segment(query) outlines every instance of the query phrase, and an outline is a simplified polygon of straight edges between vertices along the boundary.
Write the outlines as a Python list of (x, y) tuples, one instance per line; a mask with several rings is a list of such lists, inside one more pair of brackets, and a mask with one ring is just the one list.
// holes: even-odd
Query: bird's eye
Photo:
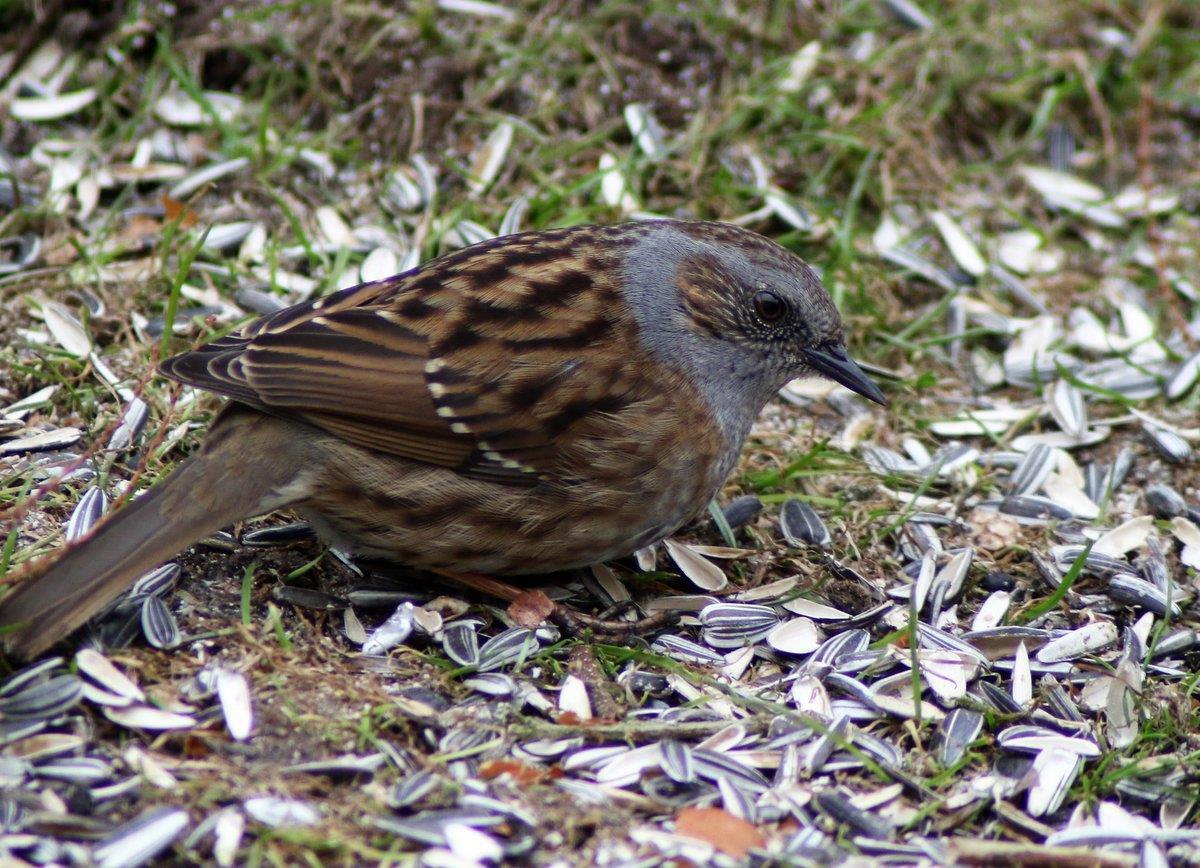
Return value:
[(754, 293), (753, 303), (756, 314), (766, 323), (773, 323), (782, 319), (788, 311), (788, 306), (784, 299), (774, 292), (763, 290)]

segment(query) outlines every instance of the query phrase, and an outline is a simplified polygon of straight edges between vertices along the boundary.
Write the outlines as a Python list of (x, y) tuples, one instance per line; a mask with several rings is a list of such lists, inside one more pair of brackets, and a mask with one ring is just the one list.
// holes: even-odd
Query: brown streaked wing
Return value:
[(616, 415), (637, 398), (639, 365), (630, 357), (637, 338), (609, 256), (592, 255), (585, 273), (572, 249), (577, 233), (571, 230), (485, 242), (473, 256), (461, 251), (422, 269), (277, 312), (207, 346), (164, 362), (166, 375), (271, 412), (301, 418), (357, 445), (423, 462), (455, 468), (465, 475), (502, 483), (531, 485), (548, 473), (557, 474), (561, 452), (579, 437), (596, 438), (606, 416)]

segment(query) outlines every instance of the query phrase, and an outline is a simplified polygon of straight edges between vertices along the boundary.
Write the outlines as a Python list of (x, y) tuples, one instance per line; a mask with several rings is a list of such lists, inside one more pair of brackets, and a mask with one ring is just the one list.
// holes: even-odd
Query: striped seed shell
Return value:
[(1039, 817), (1055, 812), (1061, 805), (1083, 765), (1083, 757), (1073, 752), (1055, 749), (1042, 750), (1035, 758), (1032, 771), (1034, 782), (1027, 794), (1026, 810), (1031, 816)]
[(952, 710), (941, 723), (939, 727), (940, 736), (937, 751), (938, 760), (944, 765), (952, 765), (962, 758), (968, 748), (978, 736), (982, 729), (984, 717), (979, 711), (959, 707)]
[(140, 613), (141, 627), (148, 643), (153, 647), (161, 649), (170, 649), (176, 647), (182, 640), (181, 633), (173, 613), (163, 600), (157, 596), (145, 596), (142, 602)]
[(1145, 488), (1144, 497), (1147, 505), (1156, 518), (1167, 520), (1186, 514), (1187, 504), (1183, 497), (1171, 487), (1163, 484), (1155, 484)]
[(1020, 463), (1015, 469), (1009, 481), (1008, 492), (1010, 496), (1034, 495), (1041, 487), (1055, 466), (1057, 452), (1044, 444), (1035, 444), (1023, 457)]
[(90, 486), (86, 491), (74, 509), (65, 529), (65, 536), (68, 543), (76, 541), (89, 534), (96, 524), (105, 513), (108, 503), (107, 498), (103, 491), (95, 486)]
[(188, 813), (180, 808), (162, 807), (147, 812), (120, 827), (96, 846), (91, 855), (98, 868), (132, 868), (149, 862), (169, 847), (182, 833), (190, 823)]
[(1188, 461), (1192, 455), (1192, 449), (1189, 443), (1176, 432), (1154, 425), (1143, 422), (1142, 427), (1143, 432), (1147, 439), (1157, 452), (1171, 463), (1182, 463)]
[(1046, 663), (1074, 660), (1116, 644), (1120, 636), (1116, 625), (1108, 621), (1097, 621), (1050, 640), (1037, 651), (1036, 656), (1039, 661)]
[(823, 548), (829, 547), (831, 541), (829, 531), (814, 510), (802, 501), (790, 498), (782, 507), (780, 517), (780, 525), (782, 533), (789, 544), (795, 547), (815, 546)]
[(486, 672), (518, 663), (537, 651), (539, 643), (533, 631), (520, 627), (512, 627), (485, 642), (479, 651), (478, 666), (479, 671)]
[(83, 695), (83, 683), (76, 675), (65, 674), (42, 680), (34, 680), (0, 697), (0, 720), (24, 721), (55, 718), (79, 704)]
[(1082, 391), (1067, 380), (1059, 379), (1046, 389), (1045, 398), (1048, 409), (1062, 431), (1078, 439), (1082, 439), (1086, 434), (1088, 427), (1087, 409)]
[(442, 641), (443, 649), (450, 659), (463, 666), (475, 666), (479, 660), (479, 646), (477, 630), (478, 622), (471, 620), (459, 620), (444, 626), (442, 632)]

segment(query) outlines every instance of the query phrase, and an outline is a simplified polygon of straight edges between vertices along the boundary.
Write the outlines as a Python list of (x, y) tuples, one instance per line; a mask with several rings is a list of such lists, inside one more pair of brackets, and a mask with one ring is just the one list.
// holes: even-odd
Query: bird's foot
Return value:
[(551, 600), (542, 591), (523, 589), (481, 574), (435, 569), (434, 573), (458, 584), (510, 602), (509, 613), (518, 624), (532, 628), (547, 620), (559, 627), (566, 636), (577, 637), (585, 634), (611, 641), (624, 641), (642, 637), (674, 622), (677, 613), (661, 612), (636, 620), (610, 620), (612, 615), (619, 614), (628, 604), (613, 607), (597, 616), (584, 614), (569, 606)]

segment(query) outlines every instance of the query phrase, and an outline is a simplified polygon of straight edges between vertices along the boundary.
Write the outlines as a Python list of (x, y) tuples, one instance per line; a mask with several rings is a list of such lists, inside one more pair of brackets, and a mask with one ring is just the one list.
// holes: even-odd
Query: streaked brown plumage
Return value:
[(162, 363), (165, 376), (232, 398), (199, 453), (159, 485), (106, 520), (88, 540), (71, 548), (0, 603), (0, 625), (22, 625), (5, 639), (19, 654), (35, 654), (75, 629), (146, 571), (197, 539), (241, 518), (288, 506), (309, 518), (322, 536), (360, 553), (421, 567), (503, 574), (540, 573), (587, 565), (626, 554), (676, 530), (705, 506), (732, 468), (755, 415), (786, 379), (816, 368), (877, 400), (880, 393), (843, 354), (840, 318), (815, 276), (797, 257), (754, 233), (721, 224), (659, 221), (520, 234), (459, 250), (411, 272), (280, 311), (220, 340)]

